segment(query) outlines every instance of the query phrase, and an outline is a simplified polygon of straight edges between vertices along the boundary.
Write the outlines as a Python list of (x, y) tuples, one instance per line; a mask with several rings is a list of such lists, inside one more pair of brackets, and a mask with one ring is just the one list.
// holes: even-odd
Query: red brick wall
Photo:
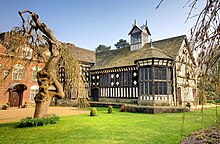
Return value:
[[(1, 45), (0, 46), (0, 82), (0, 106), (6, 104), (9, 100), (9, 92), (7, 92), (7, 90), (10, 84), (17, 82), (17, 83), (21, 83), (27, 86), (27, 90), (24, 91), (23, 96), (23, 103), (28, 102), (30, 102), (30, 87), (34, 85), (38, 85), (37, 82), (32, 80), (32, 68), (35, 66), (39, 66), (37, 67), (43, 68), (44, 64), (42, 63), (33, 62), (29, 64), (29, 62), (27, 61), (18, 60), (13, 62), (12, 60), (5, 56), (3, 56), (3, 53), (1, 53), (3, 51)], [(16, 64), (22, 64), (23, 66), (26, 65), (24, 72), (24, 76), (22, 80), (13, 80), (12, 77), (12, 71), (11, 67)], [(7, 77), (7, 78), (3, 80), (4, 76), (4, 70), (6, 69), (11, 69), (11, 71)]]

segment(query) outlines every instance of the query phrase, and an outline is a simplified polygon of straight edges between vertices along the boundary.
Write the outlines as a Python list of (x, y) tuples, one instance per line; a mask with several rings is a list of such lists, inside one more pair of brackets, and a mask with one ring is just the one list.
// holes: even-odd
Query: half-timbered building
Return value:
[(72, 85), (67, 83), (68, 79), (66, 75), (66, 72), (63, 66), (62, 65), (62, 60), (61, 58), (61, 63), (59, 67), (59, 81), (63, 87), (64, 92), (65, 94), (65, 98), (63, 99), (57, 99), (56, 97), (54, 98), (52, 103), (54, 102), (55, 105), (59, 105), (64, 106), (64, 105), (69, 106), (76, 106), (78, 101), (77, 98), (82, 97), (90, 98), (88, 97), (91, 96), (90, 83), (90, 77), (89, 70), (95, 63), (95, 52), (93, 51), (78, 47), (73, 44), (69, 43), (65, 43), (66, 47), (69, 53), (78, 61), (80, 65), (80, 69), (79, 71), (82, 79), (83, 84), (81, 84), (85, 86), (85, 94), (83, 97), (82, 94), (77, 93), (76, 88)]
[[(96, 53), (92, 51), (80, 48), (72, 44), (66, 44), (67, 48), (80, 63), (81, 67), (80, 72), (83, 78), (84, 84), (86, 88), (86, 95), (90, 96), (93, 101), (107, 101), (133, 103), (144, 105), (183, 105), (187, 103), (195, 103), (197, 90), (196, 92), (195, 65), (193, 57), (190, 51), (186, 36), (184, 35), (178, 36), (156, 41), (149, 42), (150, 31), (147, 24), (138, 27), (135, 21), (129, 33), (130, 39), (130, 47), (100, 52)], [(36, 72), (43, 68), (44, 62), (38, 63), (39, 62), (33, 63), (26, 68), (26, 74), (20, 62), (16, 61), (10, 65), (7, 65), (4, 61), (12, 57), (5, 54), (4, 47), (0, 44), (0, 64), (1, 76), (8, 75), (8, 77), (0, 87), (0, 105), (10, 102), (12, 106), (19, 106), (25, 103), (33, 103), (35, 94), (38, 92), (38, 87), (36, 81)], [(70, 101), (76, 98), (74, 90), (71, 86), (67, 89), (65, 71), (61, 64), (59, 71), (59, 80), (65, 90), (66, 97), (65, 98), (66, 102)], [(28, 61), (28, 55), (32, 52), (26, 48), (23, 47), (21, 57), (25, 55)], [(17, 87), (24, 88), (19, 90), (18, 91)], [(10, 71), (9, 71), (11, 67), (14, 68)]]
[(140, 27), (135, 22), (132, 27), (131, 31), (129, 32), (130, 38), (130, 47), (101, 52), (96, 52), (96, 64), (90, 69), (91, 79), (91, 86), (92, 96), (94, 101), (108, 101), (121, 102), (136, 103), (144, 105), (182, 105), (188, 102), (193, 103), (195, 102), (196, 90), (196, 82), (194, 70), (195, 70), (195, 63), (187, 42), (187, 39), (185, 35), (174, 37), (152, 42), (148, 42), (148, 36), (151, 35), (147, 24)]

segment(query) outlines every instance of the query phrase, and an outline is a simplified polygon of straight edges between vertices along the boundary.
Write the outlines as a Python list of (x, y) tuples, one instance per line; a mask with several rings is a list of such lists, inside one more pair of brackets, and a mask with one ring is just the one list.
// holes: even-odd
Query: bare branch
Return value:
[(164, 0), (161, 0), (157, 6), (156, 5), (156, 9), (158, 9), (163, 1)]

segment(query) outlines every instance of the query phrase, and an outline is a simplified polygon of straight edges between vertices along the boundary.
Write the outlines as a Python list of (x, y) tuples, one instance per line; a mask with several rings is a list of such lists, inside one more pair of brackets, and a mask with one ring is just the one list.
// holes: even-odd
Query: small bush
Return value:
[(111, 114), (113, 112), (113, 108), (110, 104), (110, 106), (108, 106), (108, 114)]
[(126, 110), (126, 106), (127, 105), (123, 104), (120, 109), (120, 112), (125, 112)]
[(217, 103), (220, 103), (220, 99), (214, 101)]
[(207, 103), (211, 103), (214, 104), (215, 102), (215, 100), (207, 100)]
[(29, 117), (22, 119), (21, 120), (18, 124), (18, 127), (21, 128), (26, 127), (30, 127), (43, 126), (49, 124), (53, 124), (57, 123), (58, 120), (59, 122), (60, 117), (54, 114), (50, 117), (48, 118), (35, 118)]
[(92, 108), (90, 112), (90, 116), (98, 116), (98, 113), (96, 108)]

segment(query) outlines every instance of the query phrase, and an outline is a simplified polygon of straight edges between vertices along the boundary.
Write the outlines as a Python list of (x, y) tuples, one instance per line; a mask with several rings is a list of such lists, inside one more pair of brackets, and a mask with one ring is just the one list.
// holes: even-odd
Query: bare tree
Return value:
[[(201, 83), (199, 98), (200, 96), (201, 101), (205, 101), (205, 89), (206, 83), (208, 79), (209, 70), (211, 70), (213, 65), (217, 62), (220, 56), (220, 1), (218, 0), (206, 0), (206, 4), (205, 5), (199, 13), (194, 13), (195, 8), (196, 10), (196, 4), (201, 0), (187, 0), (186, 5), (184, 6), (189, 6), (190, 8), (188, 15), (186, 19), (186, 22), (190, 19), (194, 18), (196, 21), (195, 25), (191, 28), (191, 36), (189, 41), (191, 45), (192, 51), (192, 52), (196, 53), (197, 61), (197, 75), (200, 80), (200, 85)], [(156, 9), (159, 8), (163, 0), (160, 0), (159, 4), (157, 5)]]
[[(50, 54), (49, 60), (45, 64), (44, 68), (37, 73), (37, 80), (39, 87), (39, 92), (36, 94), (35, 99), (36, 106), (34, 116), (36, 118), (42, 118), (47, 115), (47, 111), (53, 97), (57, 96), (63, 99), (65, 95), (61, 85), (58, 80), (57, 73), (58, 67), (57, 67), (62, 55), (63, 64), (67, 74), (68, 82), (72, 84), (78, 91), (78, 97), (82, 97), (85, 98), (84, 94), (84, 87), (82, 79), (79, 72), (79, 62), (70, 54), (66, 48), (65, 44), (58, 41), (55, 37), (53, 33), (45, 24), (40, 22), (37, 14), (32, 12), (28, 10), (20, 11), (19, 10), (19, 14), (22, 20), (22, 28), (23, 36), (27, 38), (27, 42), (34, 51), (39, 52), (45, 51), (44, 47), (49, 50)], [(85, 105), (88, 104), (85, 99)]]
[(192, 18), (197, 17), (197, 20), (194, 26), (192, 27), (191, 32), (191, 37), (190, 41), (192, 45), (192, 50), (198, 53), (197, 58), (198, 67), (197, 74), (200, 79), (201, 86), (200, 91), (200, 93), (199, 98), (200, 96), (202, 102), (204, 102), (205, 98), (205, 92), (206, 82), (208, 81), (208, 77), (209, 71), (219, 58), (220, 56), (220, 1), (218, 0), (207, 0), (205, 5), (201, 12), (198, 14), (192, 14), (196, 6), (196, 4), (200, 0), (194, 0), (188, 5), (192, 7), (191, 8), (190, 12), (187, 18), (188, 19)]

